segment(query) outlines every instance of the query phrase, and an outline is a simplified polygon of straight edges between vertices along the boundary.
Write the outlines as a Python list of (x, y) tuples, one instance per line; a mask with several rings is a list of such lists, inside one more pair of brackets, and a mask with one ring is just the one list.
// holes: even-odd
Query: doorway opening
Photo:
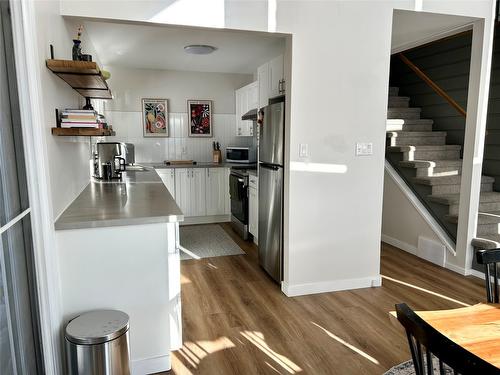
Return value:
[[(388, 105), (383, 215), (382, 241), (445, 268), (456, 255), (457, 234), (461, 187), (471, 60), (472, 30), (476, 18), (396, 10), (393, 15), (392, 51)], [(482, 176), (481, 188), (492, 200), (495, 180), (489, 176)]]

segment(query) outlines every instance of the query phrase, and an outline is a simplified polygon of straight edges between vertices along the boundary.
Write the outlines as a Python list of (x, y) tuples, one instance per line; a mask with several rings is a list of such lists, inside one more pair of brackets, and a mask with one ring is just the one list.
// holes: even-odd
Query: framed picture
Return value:
[(212, 100), (188, 100), (188, 109), (189, 131), (188, 135), (191, 137), (212, 137)]
[(169, 137), (168, 114), (168, 99), (161, 99), (143, 98), (142, 103), (143, 133), (144, 137)]

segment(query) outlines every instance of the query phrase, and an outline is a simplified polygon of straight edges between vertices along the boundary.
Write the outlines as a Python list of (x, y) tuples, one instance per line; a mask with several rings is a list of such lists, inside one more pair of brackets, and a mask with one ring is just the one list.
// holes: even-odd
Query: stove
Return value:
[(231, 224), (234, 230), (245, 240), (247, 240), (249, 235), (248, 228), (249, 219), (248, 214), (249, 208), (248, 204), (249, 196), (248, 188), (249, 182), (249, 177), (248, 168), (240, 167), (231, 167), (229, 179), (230, 188), (231, 210)]

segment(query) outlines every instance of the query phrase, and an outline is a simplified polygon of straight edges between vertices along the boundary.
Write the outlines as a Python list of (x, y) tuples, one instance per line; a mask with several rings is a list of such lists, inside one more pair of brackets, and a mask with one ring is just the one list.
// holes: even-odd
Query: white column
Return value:
[(448, 262), (464, 270), (464, 275), (469, 273), (474, 254), (471, 242), (476, 234), (478, 209), (480, 194), (480, 189), (488, 103), (490, 77), (492, 53), (493, 31), (493, 22), (481, 19), (473, 23), (473, 33), (467, 109), (461, 184), (459, 215), (457, 238), (456, 257), (448, 257)]

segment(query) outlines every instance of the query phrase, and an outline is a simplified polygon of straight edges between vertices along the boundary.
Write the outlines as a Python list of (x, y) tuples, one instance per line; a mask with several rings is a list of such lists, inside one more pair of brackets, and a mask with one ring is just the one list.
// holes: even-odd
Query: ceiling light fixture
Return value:
[(200, 55), (204, 55), (209, 54), (217, 50), (217, 48), (213, 46), (207, 45), (189, 45), (184, 47), (185, 52), (191, 54)]

